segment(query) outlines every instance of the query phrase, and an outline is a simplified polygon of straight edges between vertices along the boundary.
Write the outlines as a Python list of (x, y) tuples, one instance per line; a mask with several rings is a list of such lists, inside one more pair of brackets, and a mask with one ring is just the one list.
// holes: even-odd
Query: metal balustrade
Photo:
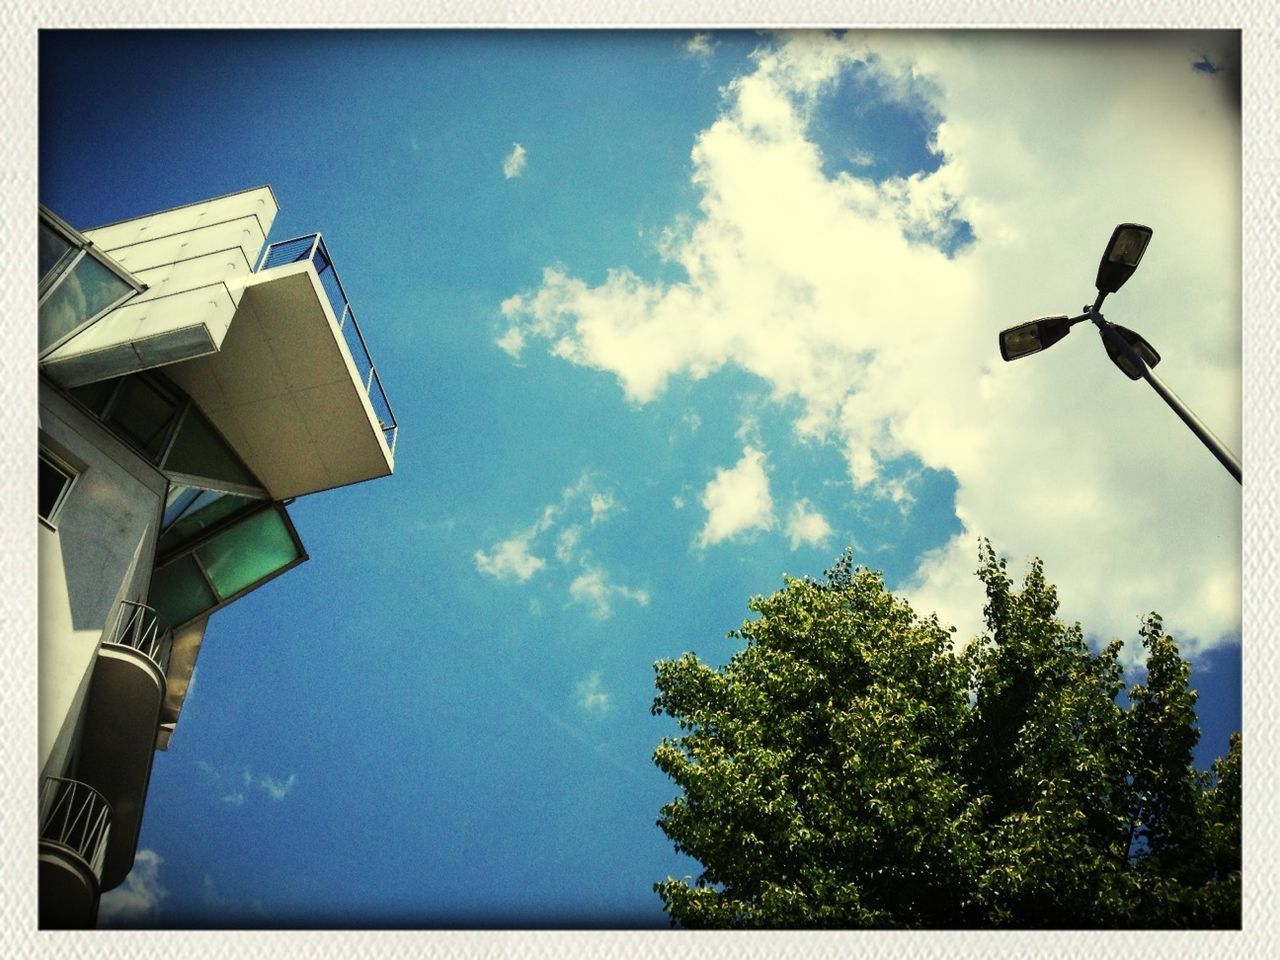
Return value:
[(343, 286), (321, 235), (316, 233), (274, 243), (268, 246), (258, 267), (259, 272), (274, 267), (309, 260), (315, 269), (363, 382), (365, 392), (373, 408), (393, 459), (398, 433), (398, 424)]
[(111, 807), (101, 793), (86, 784), (68, 778), (47, 778), (41, 786), (40, 808), (42, 812), (40, 834), (41, 841), (58, 844), (73, 851), (86, 862), (100, 882), (111, 825)]
[(114, 632), (109, 642), (129, 647), (138, 651), (154, 662), (163, 675), (167, 675), (168, 665), (172, 647), (172, 630), (162, 616), (145, 604), (134, 601), (121, 601), (122, 611)]

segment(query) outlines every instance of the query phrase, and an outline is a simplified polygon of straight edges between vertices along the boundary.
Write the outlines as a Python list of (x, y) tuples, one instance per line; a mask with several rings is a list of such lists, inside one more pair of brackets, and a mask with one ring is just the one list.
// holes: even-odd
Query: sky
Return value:
[(750, 597), (781, 588), (783, 575), (820, 577), (846, 547), (922, 613), (935, 612), (967, 639), (981, 630), (978, 538), (988, 537), (1018, 575), (1039, 555), (1068, 621), (1080, 621), (1093, 643), (1128, 639), (1126, 661), (1140, 677), (1136, 640), (1141, 616), (1156, 609), (1194, 666), (1205, 768), (1241, 724), (1241, 489), (1147, 386), (1119, 375), (1085, 324), (1046, 355), (1002, 363), (997, 332), (1035, 316), (1080, 313), (1113, 226), (1132, 220), (1155, 230), (1139, 270), (1104, 306), (1108, 319), (1140, 331), (1163, 356), (1157, 372), (1238, 455), (1241, 443), (1239, 43), (1229, 33), (820, 32), (147, 32), (40, 34), (40, 200), (80, 229), (268, 183), (282, 206), (269, 240), (322, 231), (401, 425), (394, 477), (302, 498), (289, 508), (311, 560), (213, 617), (171, 749), (157, 755), (133, 874), (101, 902), (103, 925), (150, 927), (666, 927), (653, 882), (700, 872), (654, 825), (676, 789), (649, 760), (671, 721), (651, 716), (653, 661), (692, 650), (712, 664), (728, 661)]

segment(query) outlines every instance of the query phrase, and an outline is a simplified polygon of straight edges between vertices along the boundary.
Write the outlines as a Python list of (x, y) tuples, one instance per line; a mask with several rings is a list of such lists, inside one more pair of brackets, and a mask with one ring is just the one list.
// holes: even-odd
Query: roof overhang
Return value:
[(219, 352), (171, 365), (164, 370), (195, 401), (275, 499), (282, 500), (391, 474), (394, 459), (361, 377), (314, 267), (307, 260), (259, 272), (249, 280)]

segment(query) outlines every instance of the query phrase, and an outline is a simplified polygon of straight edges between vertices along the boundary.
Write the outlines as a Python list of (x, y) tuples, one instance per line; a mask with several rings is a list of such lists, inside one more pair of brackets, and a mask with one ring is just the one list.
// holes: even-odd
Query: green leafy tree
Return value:
[(683, 791), (662, 809), (658, 824), (676, 846), (705, 868), (693, 881), (670, 878), (655, 885), (673, 922), (689, 927), (1230, 927), (1240, 923), (1240, 738), (1208, 774), (1195, 770), (1191, 755), (1198, 738), (1188, 666), (1153, 613), (1139, 631), (1148, 656), (1145, 682), (1132, 687), (1125, 707), (1116, 701), (1125, 687), (1118, 641), (1094, 654), (1078, 626), (1057, 620), (1057, 594), (1036, 560), (1017, 591), (1002, 560), (984, 540), (978, 574), (985, 585), (987, 633), (956, 653), (952, 633), (933, 617), (921, 618), (885, 588), (880, 574), (854, 566), (848, 552), (822, 580), (787, 579), (783, 589), (748, 605), (758, 616), (730, 635), (746, 642), (724, 667), (712, 668), (690, 653), (655, 664), (657, 694), (652, 712), (674, 717), (683, 733), (660, 742), (653, 760)]

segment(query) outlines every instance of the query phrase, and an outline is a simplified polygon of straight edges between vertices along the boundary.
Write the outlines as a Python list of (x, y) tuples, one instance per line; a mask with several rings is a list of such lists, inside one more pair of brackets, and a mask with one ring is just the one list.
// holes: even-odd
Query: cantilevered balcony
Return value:
[(172, 365), (165, 372), (191, 396), (275, 499), (280, 500), (391, 474), (399, 427), (347, 295), (320, 234), (313, 234), (269, 245), (255, 274), (247, 282), (237, 311), (218, 353)]
[(171, 630), (151, 606), (126, 600), (121, 605), (115, 626), (100, 647), (86, 701), (77, 777), (97, 789), (111, 804), (113, 827), (101, 874), (102, 889), (109, 890), (121, 882), (132, 867), (157, 738), (160, 714), (166, 691), (165, 672), (171, 645)]
[(39, 924), (44, 929), (86, 928), (95, 926), (103, 867), (111, 829), (111, 808), (105, 797), (88, 785), (72, 779), (49, 778), (42, 784), (40, 801), (39, 890)]

